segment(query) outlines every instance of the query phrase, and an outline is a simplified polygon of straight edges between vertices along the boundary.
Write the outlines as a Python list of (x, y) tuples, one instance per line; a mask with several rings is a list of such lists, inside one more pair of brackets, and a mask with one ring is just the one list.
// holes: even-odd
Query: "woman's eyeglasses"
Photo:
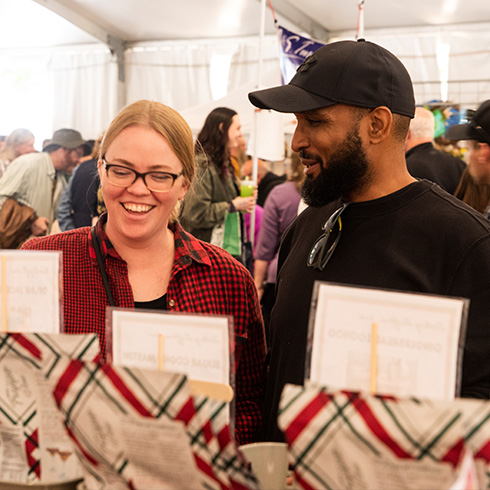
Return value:
[(322, 228), (324, 232), (322, 236), (318, 238), (309, 253), (307, 259), (307, 266), (323, 271), (326, 265), (330, 259), (340, 239), (342, 228), (341, 214), (349, 204), (345, 203), (331, 215)]
[(155, 192), (168, 192), (172, 187), (176, 179), (182, 175), (182, 172), (178, 174), (163, 172), (151, 171), (153, 172), (140, 173), (128, 167), (108, 163), (103, 159), (103, 164), (105, 168), (108, 182), (116, 186), (127, 188), (134, 184), (140, 176), (149, 190)]

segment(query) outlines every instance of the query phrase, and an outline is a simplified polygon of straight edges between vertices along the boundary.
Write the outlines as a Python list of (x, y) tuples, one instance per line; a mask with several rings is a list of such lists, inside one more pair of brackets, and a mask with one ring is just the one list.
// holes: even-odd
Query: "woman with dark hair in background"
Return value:
[(224, 223), (227, 213), (234, 213), (238, 211), (252, 212), (255, 204), (256, 195), (249, 197), (240, 197), (239, 190), (239, 183), (236, 178), (230, 159), (230, 150), (238, 146), (242, 135), (239, 116), (234, 110), (224, 107), (220, 107), (215, 109), (208, 115), (195, 143), (196, 169), (196, 177), (193, 187), (185, 198), (181, 215), (181, 222), (184, 228), (198, 238), (211, 243), (214, 228)]
[(489, 217), (490, 197), (490, 184), (484, 183), (477, 183), (472, 175), (470, 167), (467, 166), (463, 173), (460, 181), (454, 195), (459, 199), (486, 216), (487, 218)]

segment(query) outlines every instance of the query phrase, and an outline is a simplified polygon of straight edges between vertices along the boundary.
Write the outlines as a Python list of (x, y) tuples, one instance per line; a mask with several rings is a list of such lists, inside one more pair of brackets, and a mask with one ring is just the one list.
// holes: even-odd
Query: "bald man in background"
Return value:
[(433, 146), (435, 124), (433, 115), (431, 111), (422, 107), (416, 107), (415, 115), (411, 122), (405, 145), (407, 167), (411, 175), (418, 179), (427, 179), (437, 184), (449, 193), (454, 194), (466, 165), (462, 160), (447, 153), (438, 150)]

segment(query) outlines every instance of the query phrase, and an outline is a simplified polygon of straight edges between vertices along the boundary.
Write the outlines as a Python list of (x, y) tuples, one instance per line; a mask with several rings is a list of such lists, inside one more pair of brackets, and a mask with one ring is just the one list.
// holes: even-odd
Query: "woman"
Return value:
[(198, 238), (208, 242), (212, 242), (213, 231), (216, 226), (223, 224), (227, 213), (232, 213), (239, 211), (249, 213), (253, 210), (256, 198), (256, 193), (250, 197), (239, 197), (239, 184), (230, 160), (230, 150), (238, 147), (242, 136), (240, 122), (238, 114), (230, 108), (220, 107), (215, 109), (208, 115), (196, 141), (195, 148), (197, 167), (196, 181), (193, 188), (186, 198), (182, 210), (181, 221), (184, 228)]
[(458, 186), (454, 195), (459, 199), (486, 216), (489, 217), (490, 200), (490, 184), (486, 183), (478, 183), (472, 173), (470, 165), (468, 165), (465, 169), (462, 175)]
[(246, 269), (223, 250), (198, 240), (184, 231), (176, 220), (180, 202), (186, 194), (194, 175), (193, 137), (189, 126), (176, 111), (162, 104), (143, 100), (127, 106), (112, 122), (103, 139), (98, 166), (102, 192), (107, 211), (94, 226), (94, 241), (89, 226), (54, 235), (30, 240), (22, 248), (32, 250), (63, 250), (64, 309), (65, 333), (98, 333), (101, 344), (101, 356), (105, 356), (105, 310), (109, 303), (100, 269), (97, 264), (96, 251), (98, 246), (102, 254), (110, 292), (117, 307), (163, 309), (174, 311), (232, 315), (234, 319), (235, 337), (242, 340), (236, 347), (236, 435), (239, 445), (258, 438), (261, 421), (259, 407), (263, 394), (265, 353), (263, 324), (253, 281)]
[(4, 145), (0, 151), (0, 177), (2, 176), (5, 170), (12, 160), (24, 154), (35, 152), (34, 144), (35, 138), (32, 132), (24, 128), (18, 128), (11, 133), (6, 139)]

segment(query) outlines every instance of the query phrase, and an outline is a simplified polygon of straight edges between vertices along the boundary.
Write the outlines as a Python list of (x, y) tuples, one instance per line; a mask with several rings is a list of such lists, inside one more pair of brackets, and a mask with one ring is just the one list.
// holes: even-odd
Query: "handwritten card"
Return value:
[[(158, 490), (164, 488), (164, 484), (168, 488), (202, 488), (200, 479), (193, 456), (184, 424), (178, 421), (147, 419), (142, 418), (135, 420), (130, 417), (120, 418), (118, 426), (121, 430), (119, 436), (122, 441), (121, 446), (125, 451), (131, 466), (128, 471), (133, 474), (133, 480), (138, 482), (141, 488)], [(150, 446), (147, 441), (152, 441)]]
[(30, 332), (59, 333), (61, 321), (60, 292), (61, 252), (51, 251), (27, 251), (13, 250), (5, 251), (1, 250), (0, 255), (0, 282), (1, 330), (5, 332)]
[(1, 424), (0, 427), (0, 474), (1, 480), (22, 483), (28, 481), (28, 466), (26, 454), (24, 450), (25, 438), (23, 434), (23, 430), (21, 426), (9, 426)]
[(230, 384), (230, 337), (231, 319), (226, 316), (202, 315), (161, 312), (138, 311), (112, 308), (108, 308), (107, 335), (108, 360), (115, 364), (146, 369), (162, 369), (166, 371), (186, 374), (190, 379), (223, 384)]
[(3, 356), (0, 365), (0, 481), (31, 483), (38, 482), (73, 481), (81, 478), (81, 469), (71, 441), (63, 425), (62, 418), (55, 404), (50, 387), (40, 370), (21, 360)]
[(464, 338), (468, 301), (463, 299), (341, 286), (317, 282), (315, 287), (310, 318), (309, 337), (312, 341), (311, 348), (311, 357), (307, 356), (306, 372), (311, 381), (330, 386), (352, 390), (371, 391), (374, 383), (375, 392), (400, 396), (413, 396), (445, 400), (453, 399), (459, 386), (461, 357), (460, 338)]

